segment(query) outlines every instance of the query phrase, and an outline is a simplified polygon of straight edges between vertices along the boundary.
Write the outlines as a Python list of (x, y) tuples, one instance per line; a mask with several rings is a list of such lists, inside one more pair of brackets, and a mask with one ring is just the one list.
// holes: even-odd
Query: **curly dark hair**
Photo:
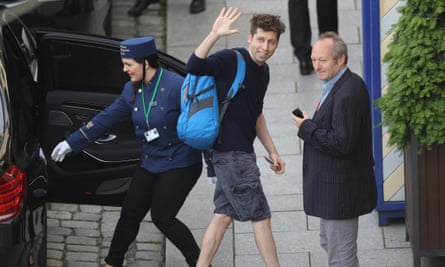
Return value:
[(285, 24), (281, 21), (280, 16), (273, 15), (269, 14), (255, 14), (250, 20), (251, 25), (250, 32), (253, 36), (255, 34), (258, 28), (259, 28), (265, 31), (271, 31), (277, 33), (277, 37), (279, 41), (281, 33), (284, 33), (286, 28)]

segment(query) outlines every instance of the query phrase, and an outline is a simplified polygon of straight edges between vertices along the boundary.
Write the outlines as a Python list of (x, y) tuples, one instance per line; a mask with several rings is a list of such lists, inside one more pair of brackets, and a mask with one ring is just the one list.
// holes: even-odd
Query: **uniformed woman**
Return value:
[(55, 147), (51, 156), (54, 161), (62, 161), (69, 152), (78, 153), (92, 142), (118, 123), (125, 121), (131, 116), (135, 129), (135, 134), (143, 140), (141, 161), (140, 165), (136, 170), (122, 207), (120, 217), (115, 230), (108, 255), (105, 259), (107, 266), (122, 266), (128, 246), (135, 240), (138, 233), (140, 223), (150, 209), (153, 222), (160, 230), (182, 253), (190, 266), (195, 266), (200, 250), (198, 245), (188, 227), (175, 217), (182, 206), (187, 196), (199, 178), (202, 170), (202, 161), (200, 152), (189, 147), (179, 140), (176, 131), (176, 125), (180, 108), (180, 93), (183, 77), (160, 67), (155, 43), (153, 37), (141, 37), (122, 41), (120, 47), (123, 69), (130, 77), (121, 94), (116, 101), (97, 115), (93, 119)]

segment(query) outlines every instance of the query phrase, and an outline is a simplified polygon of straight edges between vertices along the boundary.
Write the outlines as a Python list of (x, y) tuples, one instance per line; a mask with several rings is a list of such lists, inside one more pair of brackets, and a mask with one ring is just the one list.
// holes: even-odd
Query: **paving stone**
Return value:
[(58, 235), (67, 236), (72, 234), (72, 229), (61, 227), (48, 227), (48, 233), (50, 233), (52, 235)]
[(75, 204), (68, 204), (54, 203), (50, 203), (50, 210), (53, 211), (61, 211), (74, 212), (79, 210), (79, 205)]
[(75, 235), (89, 237), (93, 237), (100, 238), (101, 236), (100, 231), (99, 231), (96, 229), (74, 229), (74, 231)]
[(47, 267), (62, 267), (64, 266), (63, 261), (56, 260), (52, 259), (48, 259), (47, 262)]
[(67, 263), (67, 267), (99, 267), (98, 263), (94, 262), (89, 262), (73, 261), (68, 261)]
[(97, 265), (98, 255), (97, 253), (79, 252), (72, 252), (68, 251), (65, 255), (65, 259), (68, 261), (72, 261), (91, 262), (95, 262)]
[(103, 216), (99, 213), (80, 212), (79, 212), (75, 212), (77, 213), (74, 213), (73, 220), (84, 221), (90, 221), (99, 222), (102, 217)]
[(81, 212), (92, 213), (101, 213), (104, 208), (102, 206), (96, 205), (79, 205), (79, 209)]
[(162, 251), (163, 249), (163, 244), (161, 243), (147, 243), (137, 242), (136, 244), (137, 250), (152, 251)]
[(96, 238), (92, 238), (76, 236), (69, 236), (68, 238), (67, 236), (66, 243), (68, 244), (72, 244), (89, 245), (97, 245), (97, 240)]
[(60, 227), (60, 221), (57, 219), (55, 219), (47, 218), (47, 227)]
[(65, 243), (59, 243), (51, 242), (47, 242), (47, 249), (50, 249), (63, 251), (65, 248)]
[(137, 262), (133, 263), (127, 265), (127, 267), (161, 267), (165, 266), (163, 264), (156, 261), (150, 261), (138, 260)]
[(60, 222), (62, 227), (73, 228), (77, 228), (94, 229), (99, 229), (99, 223), (95, 222), (91, 222), (73, 221), (68, 221), (64, 220)]
[(47, 215), (48, 218), (61, 219), (66, 219), (68, 220), (72, 218), (72, 212), (68, 211), (54, 210), (48, 210)]
[(121, 208), (122, 207), (108, 206), (103, 206), (102, 208), (105, 215), (105, 212), (110, 211), (116, 211), (120, 212)]
[(47, 251), (47, 257), (50, 259), (61, 260), (64, 256), (64, 251), (49, 249)]
[(99, 224), (96, 222), (77, 221), (71, 221), (73, 220), (67, 221), (65, 220), (61, 222), (61, 226), (63, 227), (72, 228), (77, 228), (94, 229), (99, 229)]
[(115, 224), (117, 221), (120, 215), (120, 209), (118, 210), (106, 210), (100, 215), (102, 215), (102, 219), (103, 223), (110, 223)]
[(64, 236), (59, 235), (55, 235), (51, 229), (48, 229), (48, 232), (52, 231), (51, 232), (51, 234), (48, 234), (47, 238), (48, 242), (64, 242), (65, 238)]
[(136, 254), (136, 259), (148, 260), (157, 261), (159, 261), (158, 262), (162, 260), (163, 256), (161, 253), (162, 252), (144, 251), (137, 251)]
[(68, 250), (66, 251), (79, 252), (87, 252), (96, 253), (96, 255), (99, 251), (99, 247), (95, 246), (76, 245), (67, 245), (66, 249)]

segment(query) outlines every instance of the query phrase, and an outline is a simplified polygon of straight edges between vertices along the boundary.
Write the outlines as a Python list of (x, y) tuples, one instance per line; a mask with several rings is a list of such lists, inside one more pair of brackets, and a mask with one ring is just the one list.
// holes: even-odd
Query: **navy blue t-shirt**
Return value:
[[(253, 144), (256, 137), (256, 122), (263, 109), (263, 101), (269, 81), (269, 69), (267, 64), (260, 66), (253, 61), (245, 48), (236, 48), (243, 56), (246, 62), (246, 75), (242, 86), (235, 97), (231, 101), (225, 114), (221, 127), (221, 142), (215, 145), (215, 149), (219, 151), (241, 151), (250, 153), (254, 151)], [(219, 100), (221, 102), (226, 96), (227, 92), (235, 77), (237, 66), (237, 57), (235, 52), (231, 49), (223, 49), (211, 55), (205, 59), (201, 59), (192, 54), (186, 66), (186, 71), (196, 75), (211, 75), (215, 77)]]

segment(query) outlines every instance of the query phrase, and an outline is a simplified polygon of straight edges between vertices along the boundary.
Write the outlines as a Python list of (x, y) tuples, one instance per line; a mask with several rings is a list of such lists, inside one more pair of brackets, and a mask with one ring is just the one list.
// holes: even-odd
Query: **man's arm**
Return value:
[(239, 29), (231, 29), (232, 24), (238, 20), (242, 13), (236, 8), (231, 7), (227, 9), (223, 7), (219, 15), (216, 19), (210, 32), (197, 48), (196, 47), (195, 54), (196, 56), (202, 59), (206, 58), (212, 48), (219, 39), (221, 37), (227, 36), (232, 34), (239, 33)]
[(256, 124), (256, 130), (257, 136), (261, 143), (262, 143), (264, 147), (267, 151), (273, 163), (271, 167), (277, 174), (281, 174), (285, 172), (285, 163), (281, 158), (274, 144), (269, 132), (264, 115), (261, 113), (258, 118)]

